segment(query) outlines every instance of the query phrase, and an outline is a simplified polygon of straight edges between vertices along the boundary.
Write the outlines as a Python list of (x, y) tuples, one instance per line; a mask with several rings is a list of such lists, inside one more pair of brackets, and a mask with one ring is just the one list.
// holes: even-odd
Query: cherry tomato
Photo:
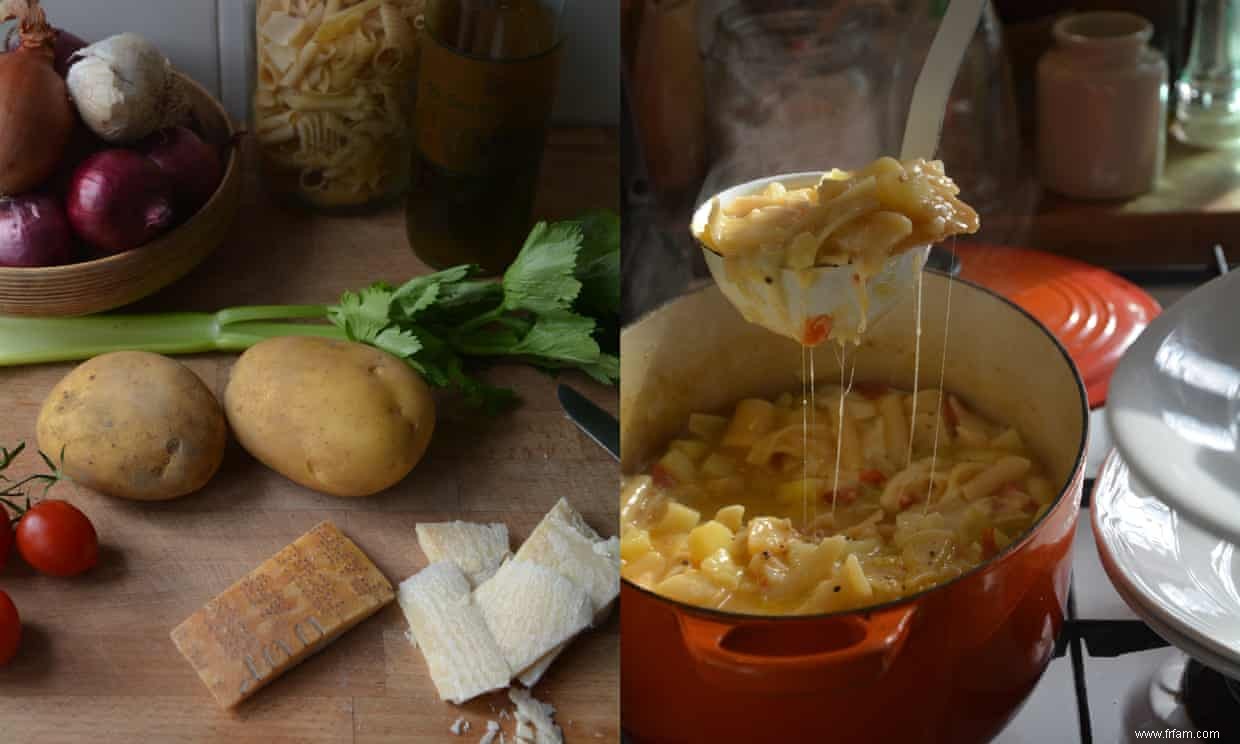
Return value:
[(20, 619), (16, 608), (8, 594), (0, 589), (0, 666), (6, 665), (15, 655), (20, 641), (21, 631)]
[(828, 315), (820, 315), (811, 318), (807, 318), (804, 325), (802, 343), (808, 346), (815, 346), (826, 340), (830, 334), (833, 324), (832, 316)]
[(16, 538), (18, 550), (27, 563), (41, 573), (56, 576), (75, 576), (95, 566), (98, 558), (98, 543), (96, 531), (87, 517), (68, 502), (57, 500), (44, 500), (31, 507), (21, 518), (17, 525)]
[(14, 535), (12, 526), (9, 520), (9, 515), (5, 507), (0, 506), (0, 572), (4, 569), (13, 546), (14, 540)]

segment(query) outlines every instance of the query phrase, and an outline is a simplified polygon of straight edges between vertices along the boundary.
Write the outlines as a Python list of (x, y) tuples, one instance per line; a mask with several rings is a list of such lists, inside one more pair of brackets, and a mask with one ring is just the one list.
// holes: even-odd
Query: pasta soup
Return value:
[[(980, 417), (956, 396), (926, 389), (914, 414), (911, 393), (872, 384), (846, 393), (837, 386), (821, 391), (814, 402), (820, 423), (806, 428), (798, 396), (742, 400), (728, 416), (693, 414), (685, 431), (645, 473), (626, 478), (622, 488), (621, 548), (623, 577), (664, 596), (698, 606), (750, 614), (806, 614), (848, 610), (904, 597), (949, 580), (984, 562), (1031, 527), (1054, 501), (1054, 488), (1016, 431)], [(835, 402), (844, 395), (842, 419)]]

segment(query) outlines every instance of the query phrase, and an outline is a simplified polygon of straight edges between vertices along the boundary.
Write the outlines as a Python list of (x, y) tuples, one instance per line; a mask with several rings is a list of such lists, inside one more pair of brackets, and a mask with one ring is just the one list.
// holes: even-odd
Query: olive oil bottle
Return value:
[(556, 88), (560, 47), (559, 23), (565, 0), (429, 0), (419, 62), (414, 133), (415, 152), (411, 186), (407, 199), (407, 229), (412, 248), (423, 261), (436, 268), (474, 262), (491, 274), (501, 273), (515, 257), (529, 229), (548, 122)]

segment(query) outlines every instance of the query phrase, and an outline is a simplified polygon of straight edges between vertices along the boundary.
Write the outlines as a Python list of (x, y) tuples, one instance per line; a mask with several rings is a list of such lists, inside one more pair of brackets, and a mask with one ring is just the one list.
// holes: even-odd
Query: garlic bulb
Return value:
[(167, 58), (145, 38), (133, 33), (122, 33), (83, 48), (76, 53), (66, 81), (70, 94), (85, 124), (98, 136), (109, 143), (127, 143), (135, 141), (155, 131), (178, 123), (184, 116), (187, 105), (181, 82)]

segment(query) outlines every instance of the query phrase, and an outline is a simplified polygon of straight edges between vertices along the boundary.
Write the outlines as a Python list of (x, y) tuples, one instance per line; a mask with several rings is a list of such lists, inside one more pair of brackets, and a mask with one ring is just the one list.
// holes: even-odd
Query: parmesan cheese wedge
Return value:
[(475, 590), (474, 597), (489, 628), (511, 670), (524, 670), (588, 626), (593, 615), (592, 605), (588, 594), (570, 580), (550, 569), (528, 561), (514, 558), (504, 564), (494, 576)]
[(170, 637), (221, 706), (230, 709), (330, 642), (393, 600), (394, 593), (390, 583), (361, 550), (329, 522), (322, 522), (217, 596), (173, 630)]
[(501, 523), (483, 524), (456, 521), (441, 523), (418, 523), (415, 528), (418, 541), (429, 563), (448, 561), (455, 563), (467, 577), (472, 587), (477, 587), (491, 577), (511, 554), (507, 526)]
[[(539, 524), (517, 552), (516, 559), (535, 563), (558, 573), (586, 591), (590, 597), (595, 625), (605, 619), (619, 593), (619, 573), (620, 569), (619, 540), (615, 537), (605, 540), (587, 524), (582, 516), (564, 499), (560, 499)], [(538, 682), (566, 645), (566, 641), (528, 667), (520, 670), (519, 681), (531, 687)]]
[(553, 719), (555, 711), (554, 707), (534, 699), (529, 691), (521, 688), (511, 688), (509, 692), (509, 697), (516, 707), (516, 723), (515, 739), (520, 744), (563, 744), (562, 732)]
[(441, 699), (459, 704), (482, 694), (507, 687), (512, 675), (503, 652), (490, 631), (479, 607), (472, 600), (468, 579), (454, 563), (435, 562), (399, 585), (398, 600), (428, 666), (433, 681)]

